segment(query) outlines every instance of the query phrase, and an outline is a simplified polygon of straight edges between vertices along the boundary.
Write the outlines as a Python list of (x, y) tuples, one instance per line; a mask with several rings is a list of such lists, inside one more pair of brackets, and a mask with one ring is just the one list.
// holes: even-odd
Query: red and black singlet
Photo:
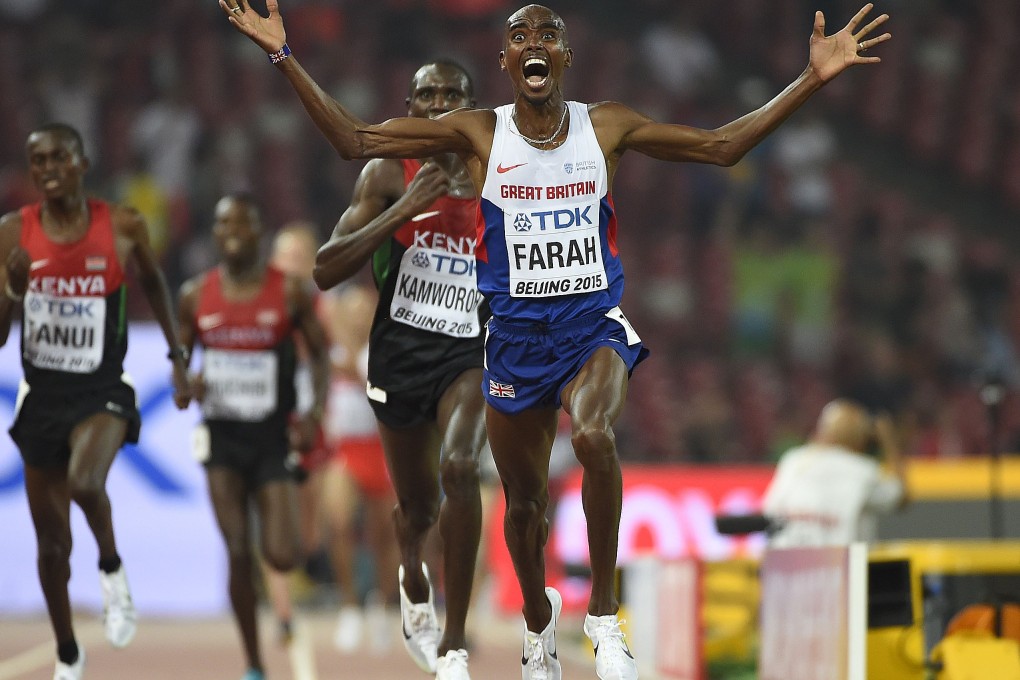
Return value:
[[(474, 254), (479, 218), (476, 199), (442, 196), (420, 214), (404, 224), (372, 255), (373, 274), (380, 296), (370, 336), (369, 382), (374, 386), (393, 391), (410, 390), (434, 382), (437, 375), (447, 371), (450, 360), (477, 355), (477, 367), (482, 365), (483, 325), (488, 316), (488, 308), (477, 289)], [(409, 184), (422, 165), (418, 160), (402, 160), (405, 186)]]
[(287, 418), (295, 406), (294, 378), (296, 359), (293, 338), (294, 325), (286, 298), (284, 274), (275, 268), (267, 267), (261, 290), (249, 300), (237, 301), (224, 300), (220, 268), (214, 268), (207, 273), (200, 289), (194, 323), (197, 338), (203, 347), (202, 372), (205, 389), (202, 409), (205, 420), (259, 422), (275, 417)]
[(20, 244), (31, 257), (28, 287), (23, 303), (22, 360), (26, 382), (33, 389), (69, 391), (98, 389), (121, 381), (127, 344), (126, 305), (126, 286), (122, 269), (116, 252), (110, 205), (101, 200), (88, 199), (89, 224), (85, 236), (72, 243), (54, 243), (45, 233), (41, 220), (41, 202), (22, 208)]

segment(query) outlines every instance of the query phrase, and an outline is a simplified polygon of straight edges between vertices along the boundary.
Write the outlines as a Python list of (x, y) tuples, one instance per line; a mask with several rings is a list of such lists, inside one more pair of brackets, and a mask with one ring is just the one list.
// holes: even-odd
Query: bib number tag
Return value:
[(23, 329), (24, 349), (24, 358), (36, 368), (83, 374), (95, 372), (102, 363), (105, 340), (106, 299), (101, 297), (59, 297), (30, 291), (25, 294), (24, 306), (25, 320)]
[(246, 351), (207, 349), (203, 354), (202, 374), (205, 385), (205, 396), (202, 403), (202, 411), (206, 418), (251, 422), (263, 420), (276, 410), (278, 387), (277, 383), (278, 369), (278, 357), (273, 351)]
[(547, 297), (589, 293), (609, 287), (602, 255), (602, 245), (599, 224), (599, 202), (581, 202), (571, 207), (565, 206), (555, 210), (535, 210), (526, 208), (518, 212), (508, 212), (505, 236), (509, 266), (510, 291), (511, 297), (524, 298)]
[(405, 251), (402, 257), (390, 309), (391, 318), (408, 326), (457, 338), (479, 337), (480, 329), (477, 309), (482, 297), (477, 288), (474, 256), (413, 246)]

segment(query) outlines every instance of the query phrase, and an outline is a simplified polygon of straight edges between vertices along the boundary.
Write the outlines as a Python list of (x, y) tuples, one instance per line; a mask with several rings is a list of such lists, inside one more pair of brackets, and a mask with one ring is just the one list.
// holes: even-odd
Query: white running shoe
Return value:
[(58, 660), (54, 671), (53, 680), (80, 680), (83, 678), (85, 662), (85, 651), (79, 642), (78, 647), (78, 658), (74, 663), (69, 665), (62, 663)]
[(429, 595), (425, 603), (412, 603), (406, 594), (403, 583), (405, 572), (402, 564), (398, 570), (402, 632), (407, 651), (418, 666), (427, 673), (432, 674), (436, 673), (437, 651), (440, 634), (434, 602), (434, 595), (426, 565), (422, 563), (422, 571), (428, 584)]
[(470, 680), (470, 676), (468, 672), (468, 653), (465, 649), (449, 650), (444, 656), (438, 658), (436, 669), (436, 680)]
[(584, 623), (584, 632), (591, 640), (595, 653), (595, 668), (597, 676), (602, 680), (637, 680), (638, 676), (637, 664), (625, 640), (625, 636), (620, 627), (621, 622), (616, 615), (594, 616), (587, 614)]
[(361, 608), (355, 605), (346, 605), (341, 607), (338, 615), (336, 627), (334, 633), (333, 642), (336, 649), (343, 653), (350, 653), (356, 651), (361, 644), (363, 636), (363, 617)]
[(525, 634), (524, 647), (521, 660), (523, 680), (560, 680), (562, 673), (561, 666), (558, 660), (556, 643), (555, 630), (562, 607), (562, 599), (557, 590), (551, 587), (546, 587), (545, 592), (552, 609), (551, 619), (544, 630), (540, 633), (535, 633), (527, 629), (525, 623)]
[(122, 648), (128, 645), (134, 637), (137, 629), (137, 617), (129, 589), (124, 567), (122, 564), (117, 571), (108, 574), (100, 570), (100, 579), (104, 602), (104, 610), (103, 619), (106, 638), (113, 647)]

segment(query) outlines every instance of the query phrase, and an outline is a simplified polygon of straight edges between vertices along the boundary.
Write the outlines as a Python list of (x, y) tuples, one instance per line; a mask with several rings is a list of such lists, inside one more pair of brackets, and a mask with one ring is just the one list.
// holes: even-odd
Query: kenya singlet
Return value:
[[(431, 384), (453, 366), (481, 366), (483, 341), (481, 329), (488, 312), (476, 284), (474, 252), (478, 217), (476, 199), (442, 196), (422, 213), (403, 225), (373, 254), (373, 274), (380, 298), (371, 329), (368, 378), (373, 386), (389, 391), (400, 392)], [(418, 160), (403, 160), (405, 186), (409, 184), (421, 166)]]
[(25, 380), (31, 389), (47, 391), (68, 391), (93, 390), (120, 383), (127, 346), (127, 334), (125, 310), (126, 290), (123, 273), (117, 254), (109, 204), (95, 199), (88, 199), (89, 225), (84, 237), (72, 243), (54, 243), (46, 236), (41, 221), (41, 204), (28, 205), (21, 210), (22, 224), (20, 242), (31, 258), (28, 287), (23, 303), (22, 358)]
[(275, 417), (284, 421), (295, 407), (295, 347), (292, 336), (293, 324), (285, 293), (286, 276), (275, 268), (267, 267), (262, 288), (252, 299), (239, 301), (225, 301), (222, 291), (221, 272), (217, 267), (208, 272), (200, 290), (195, 321), (198, 338), (203, 347), (202, 373), (205, 389), (202, 410), (205, 421), (263, 422)]
[(557, 324), (618, 306), (623, 290), (623, 272), (616, 245), (616, 219), (604, 156), (599, 145), (585, 104), (568, 101), (569, 129), (565, 142), (556, 149), (545, 151), (534, 148), (520, 137), (512, 117), (513, 104), (496, 108), (497, 121), (480, 206), (484, 223), (477, 250), (479, 290), (487, 297), (494, 318), (517, 323)]

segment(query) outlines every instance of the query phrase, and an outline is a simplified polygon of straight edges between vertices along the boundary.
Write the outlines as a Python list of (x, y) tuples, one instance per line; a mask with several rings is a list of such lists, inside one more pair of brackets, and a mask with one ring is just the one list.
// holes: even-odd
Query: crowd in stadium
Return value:
[[(821, 406), (835, 396), (850, 396), (895, 416), (914, 456), (947, 457), (1016, 449), (1020, 441), (1020, 399), (1008, 389), (996, 438), (980, 390), (989, 380), (1020, 387), (1016, 348), (1020, 335), (1020, 273), (1015, 265), (1013, 223), (1020, 217), (1020, 77), (1009, 67), (1017, 58), (1020, 9), (1013, 0), (898, 2), (878, 3), (894, 17), (882, 68), (862, 69), (832, 84), (744, 161), (732, 168), (666, 165), (637, 155), (622, 162), (614, 187), (628, 286), (623, 305), (653, 355), (632, 380), (628, 407), (618, 427), (621, 456), (628, 461), (767, 461), (808, 433)], [(215, 2), (111, 0), (0, 0), (0, 213), (12, 210), (36, 197), (24, 169), (25, 134), (43, 121), (62, 120), (82, 130), (91, 162), (90, 188), (144, 213), (172, 286), (214, 264), (210, 233), (214, 202), (227, 191), (250, 190), (262, 201), (269, 225), (311, 219), (324, 239), (346, 206), (362, 163), (343, 162), (314, 129), (286, 82), (247, 41), (231, 32)], [(712, 128), (760, 105), (804, 68), (812, 9), (844, 17), (858, 6), (836, 0), (737, 0), (741, 11), (721, 12), (712, 0), (631, 0), (622, 13), (618, 3), (564, 0), (553, 7), (564, 16), (577, 60), (568, 75), (567, 98), (587, 101), (615, 99), (668, 121)], [(424, 58), (455, 58), (474, 73), (479, 106), (504, 104), (510, 91), (493, 49), (515, 4), (499, 0), (285, 0), (290, 45), (312, 75), (367, 121), (403, 116), (409, 78)]]

